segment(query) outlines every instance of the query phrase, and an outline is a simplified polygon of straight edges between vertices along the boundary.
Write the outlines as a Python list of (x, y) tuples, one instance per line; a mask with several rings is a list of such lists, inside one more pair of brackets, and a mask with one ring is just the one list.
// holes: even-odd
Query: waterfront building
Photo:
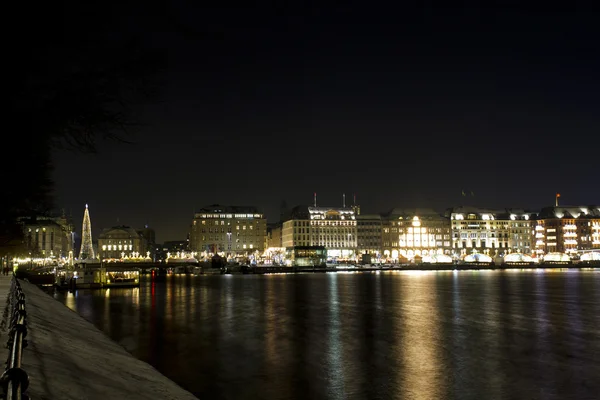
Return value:
[(274, 248), (282, 248), (282, 227), (281, 223), (276, 223), (274, 224), (268, 224), (267, 229), (267, 233), (265, 239), (265, 249)]
[(286, 249), (282, 245), (282, 226), (281, 221), (277, 223), (272, 223), (267, 225), (267, 233), (265, 239), (265, 250), (263, 254), (263, 261), (268, 264), (282, 264), (286, 257)]
[(492, 257), (501, 256), (515, 252), (530, 254), (532, 250), (532, 219), (536, 214), (520, 209), (489, 209), (464, 206), (449, 209), (446, 215), (450, 217), (452, 233), (452, 247), (454, 256), (463, 256), (474, 253), (484, 254)]
[(150, 252), (148, 249), (148, 243), (145, 237), (135, 229), (124, 225), (104, 229), (98, 237), (98, 252), (100, 260), (118, 260), (126, 258), (133, 258), (146, 257)]
[(266, 218), (256, 207), (246, 206), (226, 206), (214, 204), (202, 208), (194, 214), (190, 234), (190, 250), (199, 253), (205, 252), (209, 254), (223, 254), (229, 256), (239, 256), (251, 254), (257, 251), (261, 253), (264, 251), (266, 231)]
[(49, 258), (60, 258), (65, 259), (72, 258), (74, 246), (74, 232), (71, 219), (63, 214), (59, 217), (47, 216), (39, 216), (32, 218), (20, 218), (23, 230), (27, 249), (33, 257)]
[(407, 209), (395, 208), (382, 216), (382, 235), (383, 253), (386, 258), (397, 261), (402, 258), (410, 260), (416, 257), (430, 256), (437, 254), (450, 254), (452, 249), (451, 242), (451, 232), (449, 218), (442, 215), (432, 209), (425, 208)]
[(566, 253), (570, 255), (587, 251), (600, 249), (600, 206), (596, 205), (588, 206), (562, 206), (546, 207), (542, 209), (532, 225), (535, 236), (535, 251), (538, 255), (542, 255), (553, 252)]
[(327, 250), (327, 259), (340, 260), (347, 260), (356, 258), (357, 238), (357, 226), (355, 213), (353, 207), (336, 207), (296, 206), (291, 211), (282, 225), (282, 247), (289, 248), (299, 246), (324, 246)]
[[(365, 214), (361, 215), (356, 215), (357, 233), (357, 254), (367, 254), (378, 257), (382, 254), (382, 217), (378, 214)], [(355, 207), (355, 213), (359, 210)]]
[(536, 218), (537, 214), (533, 212), (520, 209), (507, 209), (505, 213), (501, 214), (497, 219), (508, 219), (509, 236), (508, 245), (508, 252), (511, 253), (532, 254), (533, 250), (533, 220)]
[(451, 219), (452, 241), (453, 255), (462, 257), (472, 254), (484, 254), (493, 257), (507, 253), (509, 248), (510, 220), (504, 218), (498, 219), (497, 217), (506, 214), (501, 210), (488, 209), (465, 206), (448, 209), (447, 215)]

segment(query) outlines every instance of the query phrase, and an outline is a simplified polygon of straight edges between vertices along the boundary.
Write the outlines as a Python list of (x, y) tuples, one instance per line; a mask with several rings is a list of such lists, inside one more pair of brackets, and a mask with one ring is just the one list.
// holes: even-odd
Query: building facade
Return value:
[(241, 256), (258, 251), (262, 253), (264, 251), (266, 232), (266, 218), (256, 207), (226, 206), (215, 204), (204, 207), (195, 213), (190, 232), (190, 250), (199, 253), (206, 252), (212, 254), (223, 254), (229, 256)]
[(538, 214), (521, 209), (507, 209), (505, 214), (501, 215), (501, 219), (508, 219), (509, 234), (508, 249), (508, 253), (519, 253), (528, 255), (533, 253), (534, 248), (533, 237), (534, 239), (533, 228), (534, 220)]
[(497, 215), (503, 215), (504, 211), (471, 207), (458, 207), (449, 210), (450, 219), (451, 221), (453, 256), (464, 256), (475, 253), (484, 254), (493, 257), (500, 255), (508, 251), (509, 245), (509, 220), (503, 219), (497, 219)]
[(570, 255), (592, 250), (600, 250), (600, 206), (594, 205), (590, 206), (559, 206), (543, 208), (533, 223), (533, 229), (535, 236), (535, 252), (539, 255), (555, 252), (566, 253)]
[(485, 254), (491, 257), (502, 256), (515, 252), (531, 254), (533, 245), (532, 221), (536, 214), (532, 212), (519, 209), (491, 209), (471, 207), (457, 207), (448, 210), (447, 214), (450, 218), (452, 231), (452, 251), (454, 256), (463, 256), (474, 253)]
[(35, 257), (39, 257), (72, 258), (74, 246), (74, 235), (73, 226), (71, 220), (64, 215), (57, 217), (38, 217), (31, 219), (29, 218), (20, 220), (23, 228), (26, 245), (30, 253)]
[(449, 218), (442, 215), (431, 209), (424, 208), (408, 209), (395, 208), (382, 216), (382, 233), (383, 253), (385, 257), (394, 261), (405, 259), (411, 260), (417, 257), (436, 254), (451, 254), (451, 234)]
[(118, 260), (123, 258), (140, 257), (145, 257), (149, 251), (146, 239), (136, 229), (123, 225), (104, 229), (98, 237), (98, 253), (100, 260)]
[(279, 223), (275, 224), (268, 224), (266, 237), (265, 242), (265, 249), (274, 248), (279, 248), (283, 247), (282, 244), (282, 225)]
[(356, 258), (357, 240), (357, 223), (354, 209), (350, 207), (320, 207), (299, 206), (294, 207), (282, 225), (282, 247), (288, 248), (298, 246), (324, 246), (327, 251), (327, 257), (331, 260), (347, 260)]
[(365, 214), (361, 215), (356, 215), (357, 233), (357, 254), (369, 254), (373, 256), (379, 256), (383, 253), (382, 244), (382, 217), (378, 214)]

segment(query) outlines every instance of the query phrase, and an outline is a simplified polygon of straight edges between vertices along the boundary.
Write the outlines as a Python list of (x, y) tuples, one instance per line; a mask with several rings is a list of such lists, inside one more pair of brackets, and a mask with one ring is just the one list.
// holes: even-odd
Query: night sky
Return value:
[[(255, 205), (265, 212), (270, 222), (278, 221), (280, 204), (311, 204), (316, 191), (319, 205), (341, 206), (343, 192), (349, 204), (354, 193), (363, 213), (383, 212), (395, 207), (431, 207), (440, 211), (461, 204), (497, 207), (537, 208), (553, 204), (556, 191), (564, 204), (600, 204), (598, 177), (600, 36), (599, 14), (586, 10), (570, 11), (566, 2), (561, 10), (540, 12), (521, 9), (388, 8), (374, 2), (320, 3), (284, 6), (277, 2), (257, 8), (204, 8), (180, 0), (170, 10), (176, 22), (164, 23), (158, 9), (147, 8), (145, 26), (132, 24), (131, 28), (146, 29), (150, 43), (167, 51), (168, 61), (162, 102), (138, 109), (145, 125), (132, 138), (135, 144), (101, 143), (97, 156), (56, 151), (56, 205), (72, 213), (79, 232), (85, 204), (89, 204), (94, 232), (120, 223), (141, 228), (145, 223), (156, 230), (158, 241), (185, 239), (194, 211), (207, 204)], [(475, 195), (462, 198), (462, 189)]]

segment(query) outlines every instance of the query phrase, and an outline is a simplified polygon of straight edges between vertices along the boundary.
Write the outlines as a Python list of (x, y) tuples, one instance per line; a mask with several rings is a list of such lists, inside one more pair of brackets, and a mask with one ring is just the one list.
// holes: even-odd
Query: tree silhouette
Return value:
[(7, 253), (20, 239), (20, 229), (16, 221), (17, 217), (44, 214), (53, 208), (52, 195), (52, 150), (58, 148), (95, 153), (98, 140), (109, 139), (125, 142), (129, 141), (131, 128), (139, 126), (134, 109), (143, 102), (158, 100), (159, 76), (164, 67), (163, 53), (152, 46), (148, 36), (152, 13), (140, 13), (150, 9), (151, 4), (136, 1), (110, 2), (66, 0), (60, 3), (44, 2), (33, 6), (25, 2), (13, 2), (7, 5), (6, 14), (18, 18), (19, 28), (5, 54), (9, 56), (5, 96), (10, 100), (8, 112), (8, 140), (0, 157), (0, 166), (3, 176), (0, 200), (0, 245)]

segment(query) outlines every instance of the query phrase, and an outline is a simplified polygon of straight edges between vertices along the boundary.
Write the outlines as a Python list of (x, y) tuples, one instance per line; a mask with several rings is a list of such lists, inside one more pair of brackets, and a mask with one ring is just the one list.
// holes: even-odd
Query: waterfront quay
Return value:
[(321, 267), (303, 267), (297, 266), (293, 267), (281, 266), (256, 266), (250, 269), (249, 273), (258, 274), (279, 273), (346, 272), (393, 271), (420, 271), (473, 270), (478, 270), (491, 269), (496, 270), (519, 269), (543, 269), (566, 268), (582, 269), (583, 268), (600, 268), (600, 263), (580, 263), (576, 264), (568, 263), (517, 263), (509, 264), (479, 263), (444, 264), (405, 264), (371, 265), (367, 266), (361, 265), (344, 265)]
[[(124, 349), (76, 313), (53, 299), (38, 287), (26, 281), (18, 280), (25, 296), (27, 344), (22, 351), (22, 361), (21, 368), (27, 373), (29, 383), (23, 392), (31, 398), (44, 399), (146, 399), (152, 398), (169, 399), (195, 399), (197, 398), (160, 373), (152, 366), (135, 358)], [(11, 292), (11, 279), (17, 278), (1, 275), (0, 280), (0, 297), (5, 303), (2, 322), (0, 326), (0, 339), (3, 343), (0, 355), (6, 359), (9, 351), (4, 345), (8, 340), (8, 329), (11, 312), (9, 307)]]

